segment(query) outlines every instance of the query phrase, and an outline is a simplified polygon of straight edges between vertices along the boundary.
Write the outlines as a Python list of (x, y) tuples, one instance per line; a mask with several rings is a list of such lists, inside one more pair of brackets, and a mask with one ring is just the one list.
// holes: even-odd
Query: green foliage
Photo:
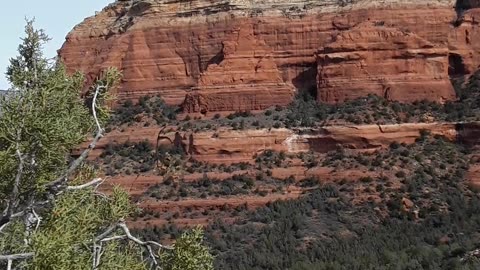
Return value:
[[(50, 64), (42, 57), (41, 46), (49, 39), (42, 30), (34, 30), (32, 21), (27, 21), (26, 36), (19, 48), (20, 56), (11, 60), (7, 73), (13, 88), (9, 95), (0, 99), (0, 205), (3, 209), (0, 233), (0, 254), (33, 253), (33, 258), (13, 261), (13, 269), (63, 270), (92, 269), (94, 242), (99, 246), (100, 240), (94, 240), (110, 228), (114, 230), (107, 235), (122, 235), (126, 233), (118, 224), (130, 216), (135, 210), (127, 194), (115, 187), (109, 196), (96, 192), (93, 187), (68, 189), (66, 185), (79, 185), (95, 179), (95, 172), (89, 167), (70, 167), (69, 151), (81, 142), (97, 127), (91, 114), (97, 113), (101, 124), (107, 119), (109, 111), (104, 106), (111, 98), (109, 91), (119, 81), (120, 73), (115, 69), (108, 69), (97, 80), (88, 97), (86, 106), (79, 96), (85, 79), (80, 74), (68, 75), (61, 63)], [(131, 241), (116, 239), (102, 242), (101, 261), (97, 269), (123, 269), (142, 270), (151, 269), (143, 258), (145, 249)], [(181, 239), (169, 265), (170, 269), (200, 269), (195, 267), (207, 267), (201, 269), (211, 269), (211, 257), (198, 240), (202, 233), (196, 232)], [(140, 154), (153, 150), (149, 144), (141, 143), (133, 149)], [(67, 170), (74, 170), (65, 179), (53, 188), (49, 188), (58, 178), (62, 181)], [(97, 96), (96, 106), (92, 111), (93, 91), (101, 89)], [(7, 266), (7, 261), (0, 261), (0, 267)], [(177, 265), (186, 265), (192, 268), (183, 268)]]
[(203, 230), (199, 227), (198, 227), (190, 231), (184, 232), (176, 242), (173, 251), (166, 251), (162, 252), (161, 257), (165, 265), (164, 270), (213, 270), (213, 257), (210, 253), (208, 248), (203, 245)]
[(173, 106), (170, 106), (165, 103), (162, 98), (157, 96), (153, 97), (149, 96), (145, 96), (140, 98), (135, 105), (130, 99), (125, 101), (117, 107), (113, 113), (110, 123), (112, 125), (133, 124), (139, 115), (144, 115), (150, 117), (155, 120), (158, 125), (160, 125), (175, 120), (177, 116), (178, 108)]
[(44, 44), (48, 42), (50, 39), (42, 29), (38, 30), (33, 27), (34, 20), (27, 20), (25, 28), (26, 37), (22, 39), (23, 43), (19, 45), (18, 49), (19, 55), (16, 57), (10, 59), (10, 65), (7, 69), (6, 75), (8, 79), (14, 87), (20, 89), (41, 87), (43, 83), (49, 75), (50, 69), (48, 61), (43, 56), (42, 48)]
[[(135, 143), (128, 141), (122, 144), (107, 144), (104, 151), (101, 155), (104, 167), (109, 175), (114, 175), (122, 173), (123, 169), (133, 169), (134, 173), (150, 171), (154, 168), (156, 159), (156, 154), (154, 150), (154, 146), (146, 140)], [(162, 148), (161, 146), (158, 151), (161, 152)]]
[[(0, 117), (0, 193), (4, 196), (10, 191), (17, 172), (19, 160), (16, 150), (20, 151), (25, 161), (23, 173), (23, 191), (34, 188), (36, 192), (40, 192), (44, 184), (56, 178), (66, 167), (68, 159), (65, 153), (84, 140), (88, 132), (92, 130), (93, 120), (80, 97), (80, 92), (83, 82), (83, 78), (79, 73), (69, 77), (61, 63), (50, 66), (43, 66), (41, 82), (37, 79), (31, 79), (37, 86), (32, 88), (19, 88), (0, 99), (0, 106), (2, 110)], [(21, 78), (31, 75), (22, 73), (13, 61), (9, 69), (15, 76), (10, 77), (13, 86), (21, 85)], [(30, 39), (25, 39), (25, 47), (32, 47)]]
[(109, 106), (113, 104), (115, 100), (115, 97), (113, 93), (115, 88), (116, 88), (122, 77), (121, 72), (115, 68), (111, 67), (103, 71), (97, 78), (90, 90), (87, 94), (85, 102), (91, 113), (94, 113), (91, 111), (92, 107), (92, 103), (97, 86), (100, 91), (98, 91), (97, 98), (97, 105), (100, 101), (100, 104), (106, 106), (96, 106), (96, 113), (98, 118), (101, 123), (107, 123), (111, 117), (111, 110)]
[(293, 102), (288, 106), (286, 116), (284, 123), (288, 126), (310, 126), (330, 124), (342, 124), (346, 123), (361, 124), (388, 124), (410, 122), (443, 121), (476, 121), (480, 120), (480, 71), (473, 74), (467, 83), (463, 84), (461, 83), (456, 86), (458, 100), (446, 102), (445, 104), (441, 104), (424, 100), (411, 103), (404, 103), (386, 100), (385, 98), (374, 95), (370, 95), (351, 100), (347, 100), (343, 103), (334, 105), (318, 103), (313, 97), (306, 92), (299, 93)]
[[(33, 251), (34, 255), (32, 260), (18, 262), (21, 266), (27, 269), (40, 269), (44, 270), (53, 269), (88, 269), (92, 263), (92, 240), (113, 224), (128, 217), (135, 209), (131, 203), (126, 193), (115, 187), (111, 196), (105, 196), (95, 192), (90, 188), (73, 191), (68, 191), (58, 196), (51, 206), (47, 205), (38, 213), (43, 217), (37, 228), (29, 233), (28, 241), (24, 243), (26, 229), (22, 220), (17, 220), (0, 233), (0, 253), (15, 253)], [(147, 269), (140, 256), (142, 252), (138, 246), (126, 245), (119, 242), (109, 242), (104, 244), (104, 254), (102, 258), (102, 269)], [(91, 169), (83, 169), (74, 182), (81, 183), (93, 177)]]
[[(5, 207), (6, 198), (12, 191), (16, 175), (19, 180), (19, 196), (16, 202), (21, 205), (31, 201), (42, 200), (46, 191), (44, 187), (62, 174), (67, 168), (69, 151), (84, 140), (93, 127), (94, 122), (89, 110), (80, 98), (80, 93), (84, 80), (80, 74), (68, 75), (61, 63), (50, 64), (42, 57), (41, 45), (49, 39), (43, 31), (33, 29), (33, 21), (27, 21), (26, 36), (19, 48), (20, 56), (11, 60), (7, 73), (14, 90), (0, 101), (2, 112), (0, 116), (0, 170), (2, 207)], [(35, 253), (34, 259), (20, 264), (30, 269), (88, 269), (91, 265), (91, 251), (88, 247), (90, 240), (113, 222), (128, 216), (132, 209), (125, 193), (115, 190), (111, 197), (100, 197), (90, 189), (80, 191), (66, 192), (42, 208), (41, 214), (43, 219), (38, 228), (30, 234), (26, 243), (19, 240), (25, 238), (26, 228), (22, 220), (15, 221), (1, 234), (10, 241), (1, 243), (0, 250), (4, 253), (31, 251)], [(123, 262), (130, 269), (143, 269), (142, 262), (126, 253), (131, 253), (129, 248), (122, 248), (112, 245), (106, 246), (105, 269), (114, 269)], [(106, 87), (99, 98), (101, 106), (108, 88), (113, 86), (118, 79), (118, 72), (110, 68), (103, 79)], [(75, 182), (90, 181), (94, 174), (77, 174)], [(22, 159), (23, 169), (18, 165)]]
[(479, 121), (480, 119), (480, 70), (477, 70), (469, 79), (466, 83), (462, 83), (456, 87), (456, 91), (458, 99), (458, 102), (449, 102), (445, 104), (444, 110), (446, 115), (445, 119), (449, 121), (472, 121), (470, 120)]
[(255, 163), (259, 166), (265, 166), (269, 168), (277, 167), (281, 167), (285, 164), (286, 156), (285, 152), (276, 152), (272, 150), (267, 149), (260, 154), (256, 156), (255, 161)]
[[(248, 214), (248, 223), (244, 221), (232, 225), (219, 222), (214, 224), (206, 231), (210, 244), (217, 255), (216, 268), (223, 269), (371, 269), (478, 269), (480, 261), (476, 260), (465, 262), (461, 261), (467, 251), (475, 249), (478, 245), (478, 236), (477, 232), (480, 213), (478, 198), (462, 196), (462, 192), (447, 190), (441, 191), (444, 200), (455, 202), (449, 213), (433, 213), (420, 221), (413, 221), (406, 218), (391, 218), (372, 224), (377, 217), (368, 205), (352, 205), (343, 193), (329, 187), (324, 187), (303, 198), (296, 200), (273, 203)], [(447, 235), (451, 235), (450, 244), (443, 243), (439, 240)], [(375, 207), (382, 208), (381, 204)]]
[[(32, 269), (40, 269), (44, 270), (51, 269), (89, 269), (91, 265), (91, 241), (109, 226), (121, 219), (127, 218), (133, 210), (127, 194), (119, 189), (114, 189), (113, 194), (107, 198), (96, 194), (89, 189), (72, 192), (68, 192), (60, 196), (39, 230), (32, 236), (31, 249), (36, 251), (32, 263)], [(139, 247), (121, 245), (117, 242), (107, 242), (105, 247), (105, 251), (102, 261), (102, 269), (147, 269), (140, 258), (141, 251)]]
[(321, 121), (325, 119), (328, 107), (324, 105), (319, 103), (311, 96), (306, 92), (300, 92), (297, 96), (293, 102), (289, 106), (287, 110), (288, 112), (284, 121), (287, 126), (313, 126), (315, 122)]

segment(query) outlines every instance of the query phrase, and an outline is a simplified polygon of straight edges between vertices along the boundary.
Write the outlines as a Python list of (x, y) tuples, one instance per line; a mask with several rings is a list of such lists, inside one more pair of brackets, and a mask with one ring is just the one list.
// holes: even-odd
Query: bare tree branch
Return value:
[(93, 249), (92, 254), (93, 252), (92, 266), (92, 270), (97, 270), (99, 265), (100, 265), (101, 259), (102, 253), (103, 255), (102, 248), (103, 248), (102, 243), (105, 238), (113, 232), (114, 232), (117, 227), (117, 223), (107, 228), (107, 230), (95, 238), (93, 242)]
[[(30, 209), (35, 212), (34, 207), (38, 208), (43, 206), (49, 203), (48, 199), (47, 201), (43, 201), (35, 203), (35, 206), (31, 205), (24, 210), (20, 211), (15, 213), (10, 216), (10, 222), (8, 222), (0, 226), (0, 233), (9, 223), (10, 225), (11, 220), (14, 220), (12, 219), (23, 217), (29, 210)], [(37, 213), (33, 213), (34, 215)], [(41, 221), (41, 217), (39, 217), (40, 219)]]
[(93, 115), (97, 128), (97, 130), (101, 133), (103, 133), (103, 129), (100, 124), (98, 119), (96, 111), (97, 105), (96, 103), (100, 90), (104, 90), (107, 88), (104, 86), (97, 86), (96, 88), (92, 102), (92, 107), (91, 107)]
[(36, 213), (35, 209), (32, 208), (32, 213), (34, 216), (37, 222), (35, 227), (35, 231), (37, 231), (40, 225), (42, 218)]
[(73, 161), (65, 173), (59, 177), (54, 181), (49, 183), (46, 185), (47, 189), (52, 189), (57, 188), (63, 184), (67, 182), (68, 178), (84, 161), (88, 156), (89, 154), (95, 147), (98, 142), (103, 136), (102, 132), (98, 132), (96, 136), (90, 145), (82, 153), (75, 161)]
[(103, 129), (100, 124), (96, 111), (97, 105), (96, 106), (98, 96), (100, 91), (105, 89), (105, 86), (97, 86), (95, 90), (94, 96), (92, 102), (91, 108), (96, 125), (97, 132), (95, 137), (88, 147), (88, 148), (84, 150), (80, 156), (74, 161), (71, 164), (64, 174), (63, 174), (55, 180), (51, 182), (46, 185), (47, 189), (57, 188), (63, 184), (68, 181), (68, 177), (83, 163), (90, 153), (95, 147), (98, 142), (103, 136)]
[(125, 223), (124, 222), (120, 222), (118, 225), (125, 233), (128, 238), (139, 245), (145, 246), (152, 245), (156, 246), (163, 249), (173, 250), (173, 247), (160, 244), (158, 242), (152, 241), (142, 241), (131, 234), (129, 229)]
[(93, 256), (91, 257), (93, 257), (92, 262), (92, 270), (96, 270), (98, 265), (97, 261), (99, 261), (98, 256), (97, 250), (97, 246), (95, 242), (92, 249)]
[(125, 233), (127, 238), (130, 240), (143, 247), (147, 250), (152, 261), (153, 265), (158, 266), (158, 263), (157, 258), (154, 253), (152, 249), (152, 245), (164, 249), (169, 249), (169, 250), (173, 249), (173, 248), (169, 246), (165, 246), (154, 241), (142, 241), (139, 239), (133, 236), (130, 231), (126, 224), (122, 221), (118, 225)]
[(101, 242), (105, 242), (117, 240), (122, 240), (127, 238), (127, 235), (120, 235), (116, 236), (105, 238), (99, 241)]
[(4, 224), (0, 226), (0, 232), (4, 230), (2, 229), (5, 229), (10, 223), (11, 222), (8, 222), (4, 223)]
[(33, 257), (34, 255), (33, 251), (28, 253), (23, 253), (7, 255), (0, 255), (0, 261), (6, 261), (15, 260), (28, 259)]
[[(20, 190), (20, 184), (24, 171), (24, 160), (21, 152), (20, 151), (20, 147), (18, 141), (17, 141), (16, 146), (16, 155), (19, 161), (19, 163), (11, 194), (8, 203), (7, 207), (4, 212), (2, 217), (0, 220), (0, 232), (2, 228), (3, 229), (6, 224), (10, 222), (13, 213), (18, 203), (18, 197)], [(20, 134), (17, 134), (17, 140), (20, 140)]]
[(92, 266), (92, 270), (97, 270), (100, 265), (101, 259), (102, 254), (103, 256), (103, 248), (102, 243), (99, 243), (97, 246), (97, 243), (94, 243), (93, 248), (93, 255)]
[(122, 239), (127, 238), (137, 244), (142, 246), (151, 245), (164, 249), (172, 250), (174, 248), (170, 246), (166, 246), (154, 241), (143, 241), (139, 239), (132, 235), (128, 227), (125, 222), (122, 220), (117, 223), (107, 228), (107, 230), (98, 236), (94, 239), (94, 242), (99, 242), (103, 240), (106, 241), (110, 241), (108, 240), (104, 240), (112, 233), (118, 228), (119, 228), (124, 231), (125, 235), (117, 236), (113, 236), (110, 240)]
[[(131, 241), (144, 248), (148, 253), (152, 263), (155, 267), (159, 267), (158, 259), (153, 250), (152, 246), (157, 248), (164, 249), (172, 250), (173, 247), (163, 245), (157, 242), (153, 241), (143, 241), (132, 235), (128, 227), (122, 219), (118, 223), (111, 226), (104, 232), (100, 235), (96, 237), (94, 241), (93, 252), (93, 270), (96, 270), (98, 265), (100, 264), (102, 243), (111, 241), (122, 240), (126, 239)], [(113, 233), (116, 229), (120, 229), (126, 234), (122, 235), (116, 235), (109, 237), (108, 236)]]
[(119, 224), (114, 224), (107, 228), (107, 230), (98, 236), (94, 239), (94, 242), (96, 242), (100, 241), (105, 238), (113, 232), (114, 232), (118, 225)]
[(83, 163), (93, 149), (94, 149), (98, 142), (103, 136), (103, 129), (101, 126), (97, 116), (97, 99), (100, 91), (105, 89), (105, 86), (98, 85), (95, 89), (95, 93), (93, 96), (92, 105), (91, 109), (92, 109), (93, 118), (95, 119), (95, 124), (97, 129), (97, 133), (93, 140), (77, 159), (72, 162), (65, 173), (59, 177), (54, 181), (49, 183), (46, 187), (50, 189), (55, 188), (63, 184), (68, 181), (68, 177)]
[(95, 188), (102, 184), (104, 181), (104, 180), (100, 178), (96, 178), (91, 181), (81, 185), (75, 186), (67, 186), (66, 189), (69, 190), (78, 190), (92, 186), (95, 186)]
[(19, 161), (19, 163), (12, 192), (9, 203), (7, 213), (10, 217), (11, 216), (14, 210), (14, 209), (18, 203), (17, 201), (20, 189), (20, 183), (23, 175), (24, 165), (24, 160), (22, 155), (20, 151), (20, 147), (18, 142), (17, 141), (16, 148), (16, 155)]

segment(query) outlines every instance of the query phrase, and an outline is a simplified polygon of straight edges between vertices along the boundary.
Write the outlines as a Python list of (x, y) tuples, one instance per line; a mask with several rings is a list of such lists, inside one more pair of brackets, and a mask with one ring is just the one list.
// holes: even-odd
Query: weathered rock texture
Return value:
[(319, 56), (318, 67), (318, 84), (319, 93), (318, 97), (319, 101), (337, 102), (364, 96), (371, 93), (393, 100), (408, 102), (419, 98), (424, 99), (432, 99), (438, 102), (454, 99), (454, 92), (448, 72), (449, 65), (448, 60), (449, 52), (447, 46), (437, 47), (432, 43), (414, 33), (383, 25), (383, 22), (362, 23), (348, 31), (344, 31), (335, 37), (335, 41), (327, 45)]
[[(420, 136), (422, 130), (426, 130), (435, 135), (441, 135), (453, 141), (459, 141), (471, 145), (480, 145), (480, 123), (410, 123), (409, 124), (342, 126), (330, 126), (312, 130), (308, 129), (299, 130), (281, 129), (240, 130), (222, 129), (216, 131), (194, 132), (171, 132), (163, 135), (171, 139), (160, 141), (160, 143), (168, 143), (172, 141), (182, 145), (187, 153), (197, 160), (215, 163), (231, 163), (247, 161), (251, 161), (253, 156), (267, 150), (284, 151), (288, 153), (295, 153), (312, 151), (322, 153), (326, 153), (335, 149), (339, 146), (350, 149), (356, 149), (362, 151), (370, 151), (386, 147), (395, 142), (411, 144)], [(135, 142), (147, 140), (156, 145), (159, 128), (153, 127), (138, 128), (132, 127), (122, 132), (116, 131), (109, 133), (99, 143), (91, 155), (92, 159), (98, 157), (109, 143), (117, 144), (128, 141)], [(87, 143), (80, 148), (89, 147)]]
[(367, 0), (340, 1), (336, 0), (315, 1), (263, 0), (192, 0), (188, 1), (139, 0), (115, 2), (93, 17), (88, 18), (71, 32), (59, 53), (69, 69), (85, 71), (91, 81), (104, 67), (117, 66), (123, 71), (124, 77), (118, 94), (120, 98), (134, 98), (147, 94), (160, 94), (169, 104), (183, 104), (187, 112), (232, 110), (253, 110), (289, 103), (296, 88), (317, 91), (319, 100), (332, 103), (369, 93), (376, 93), (392, 99), (407, 101), (426, 99), (438, 101), (453, 99), (454, 94), (448, 79), (450, 75), (464, 75), (475, 69), (480, 62), (478, 51), (478, 11), (475, 1), (465, 1), (455, 8), (455, 0), (385, 0), (381, 1)]
[(453, 22), (456, 27), (454, 27), (449, 36), (449, 51), (450, 75), (454, 76), (468, 74), (475, 72), (479, 68), (480, 60), (480, 41), (479, 43), (480, 35), (480, 30), (479, 26), (480, 20), (480, 8), (473, 8), (461, 13), (457, 21)]
[(272, 56), (272, 50), (262, 41), (256, 39), (252, 27), (242, 27), (230, 34), (233, 38), (222, 42), (222, 50), (201, 74), (198, 83), (198, 87), (192, 88), (192, 92), (187, 94), (184, 104), (184, 109), (189, 112), (217, 111), (234, 110), (238, 111), (255, 110), (260, 110), (273, 105), (287, 105), (292, 99), (292, 89), (282, 79), (278, 68)]

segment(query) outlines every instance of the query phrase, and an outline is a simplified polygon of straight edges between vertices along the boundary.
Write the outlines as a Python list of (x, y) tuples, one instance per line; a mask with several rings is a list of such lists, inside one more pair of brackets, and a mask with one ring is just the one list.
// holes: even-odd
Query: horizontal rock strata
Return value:
[[(259, 154), (268, 149), (278, 151), (284, 151), (288, 153), (295, 153), (311, 151), (325, 153), (334, 150), (339, 146), (349, 149), (355, 149), (363, 151), (369, 151), (387, 147), (394, 142), (411, 144), (419, 137), (422, 130), (428, 131), (433, 135), (441, 135), (453, 141), (457, 141), (474, 145), (479, 145), (480, 123), (411, 123), (407, 124), (344, 126), (330, 126), (318, 129), (305, 129), (301, 130), (281, 129), (238, 130), (222, 129), (215, 131), (205, 131), (196, 133), (188, 132), (172, 132), (161, 135), (171, 140), (161, 140), (160, 143), (176, 142), (182, 145), (187, 153), (197, 160), (216, 163), (230, 163), (250, 161), (255, 154)], [(147, 140), (156, 145), (159, 128), (148, 127), (142, 128), (133, 127), (122, 131), (114, 131), (106, 135), (100, 142), (92, 154), (91, 159), (99, 156), (108, 143), (119, 144), (127, 141), (136, 142)], [(87, 147), (88, 143), (82, 146)]]
[(232, 0), (228, 1), (191, 0), (187, 1), (139, 0), (135, 1), (117, 1), (75, 27), (59, 52), (69, 70), (82, 70), (92, 81), (105, 67), (116, 66), (123, 71), (123, 80), (118, 92), (119, 99), (134, 99), (149, 94), (160, 94), (169, 104), (182, 105), (187, 112), (253, 110), (285, 104), (292, 100), (295, 90), (318, 91), (318, 101), (333, 103), (368, 93), (376, 93), (395, 100), (408, 101), (423, 99), (442, 101), (453, 99), (454, 93), (448, 81), (449, 76), (465, 75), (476, 69), (480, 61), (478, 51), (478, 10), (474, 3), (465, 3), (467, 9), (455, 8), (454, 0), (391, 0), (377, 1), (367, 0), (341, 1)]

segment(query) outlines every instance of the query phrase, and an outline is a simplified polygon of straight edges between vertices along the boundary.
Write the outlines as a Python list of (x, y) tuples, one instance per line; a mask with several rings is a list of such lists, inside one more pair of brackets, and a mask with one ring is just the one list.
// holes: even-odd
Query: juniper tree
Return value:
[(33, 88), (35, 83), (43, 82), (48, 75), (48, 71), (50, 70), (47, 59), (44, 57), (42, 49), (44, 44), (50, 40), (43, 29), (35, 29), (33, 24), (35, 20), (27, 20), (25, 31), (26, 37), (22, 38), (22, 42), (18, 47), (19, 56), (10, 59), (10, 65), (7, 69), (6, 75), (12, 85), (17, 88)]
[[(108, 69), (95, 82), (90, 92), (88, 102), (80, 98), (85, 79), (79, 72), (69, 76), (60, 61), (50, 62), (42, 55), (42, 47), (49, 39), (43, 30), (36, 30), (33, 26), (33, 21), (27, 21), (26, 36), (19, 48), (19, 56), (11, 59), (7, 72), (12, 88), (6, 96), (0, 99), (0, 205), (3, 210), (0, 217), (0, 265), (12, 269), (161, 269), (179, 269), (177, 265), (188, 265), (189, 269), (212, 269), (212, 258), (207, 249), (201, 245), (201, 231), (183, 235), (178, 246), (169, 247), (153, 241), (144, 241), (132, 235), (125, 221), (136, 209), (132, 206), (126, 193), (116, 187), (109, 197), (98, 192), (97, 188), (103, 181), (92, 168), (84, 164), (85, 159), (103, 135), (103, 124), (109, 116), (105, 106), (109, 91), (119, 81), (120, 75), (116, 69)], [(70, 158), (69, 151), (84, 140), (92, 137), (90, 146), (75, 159)], [(187, 247), (184, 243), (192, 243)]]

